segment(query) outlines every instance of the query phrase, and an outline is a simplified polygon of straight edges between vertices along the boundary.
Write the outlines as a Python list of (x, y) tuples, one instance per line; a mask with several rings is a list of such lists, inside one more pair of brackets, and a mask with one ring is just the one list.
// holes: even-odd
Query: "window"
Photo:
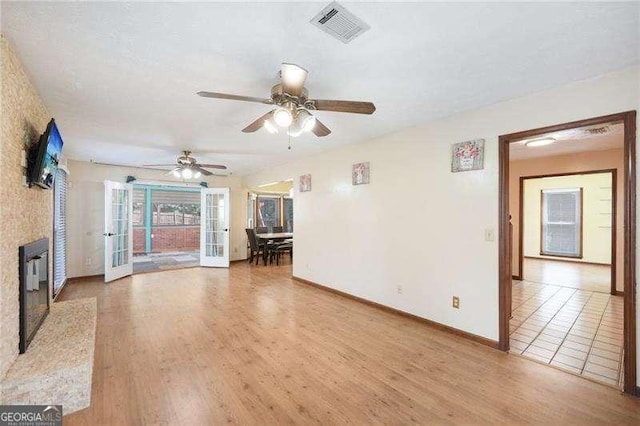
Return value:
[(582, 188), (576, 189), (554, 189), (542, 190), (541, 227), (541, 254), (545, 255), (582, 258)]
[(284, 214), (283, 226), (286, 232), (293, 232), (293, 198), (283, 197), (283, 216)]
[(249, 228), (263, 227), (267, 227), (269, 233), (274, 226), (281, 226), (284, 232), (293, 232), (293, 224), (294, 220), (293, 211), (293, 198), (289, 195), (261, 194), (249, 193), (248, 202), (248, 217), (247, 224)]
[(140, 227), (145, 226), (145, 212), (146, 190), (144, 189), (134, 188), (133, 193), (133, 201), (132, 199), (133, 207), (132, 218), (134, 227)]
[(281, 197), (277, 196), (267, 196), (259, 195), (257, 198), (257, 214), (256, 227), (262, 227), (266, 226), (270, 231), (273, 226), (281, 226), (280, 205)]
[(255, 213), (256, 198), (254, 194), (249, 193), (248, 195), (247, 210), (247, 227), (250, 228), (254, 228), (255, 218), (254, 219)]
[(145, 184), (135, 184), (133, 192), (133, 210), (132, 214), (133, 226), (133, 251), (134, 255), (157, 252), (197, 251), (200, 246), (200, 226), (201, 192), (200, 188), (158, 186)]
[(54, 253), (53, 262), (54, 273), (53, 288), (53, 293), (55, 297), (66, 281), (66, 260), (67, 250), (66, 246), (67, 240), (66, 228), (67, 202), (67, 173), (59, 168), (56, 172), (54, 186), (54, 218), (53, 241), (53, 249)]
[(161, 226), (200, 225), (200, 211), (201, 205), (200, 192), (185, 192), (169, 190), (154, 190), (152, 192), (152, 226)]

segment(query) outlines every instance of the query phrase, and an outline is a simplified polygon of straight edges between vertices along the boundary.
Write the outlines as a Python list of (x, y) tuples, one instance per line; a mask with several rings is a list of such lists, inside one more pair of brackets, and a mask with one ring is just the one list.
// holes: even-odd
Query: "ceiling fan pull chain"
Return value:
[[(290, 131), (288, 131), (287, 133), (288, 135), (288, 150), (291, 150), (291, 138)], [(290, 126), (289, 125), (289, 130), (290, 130)]]

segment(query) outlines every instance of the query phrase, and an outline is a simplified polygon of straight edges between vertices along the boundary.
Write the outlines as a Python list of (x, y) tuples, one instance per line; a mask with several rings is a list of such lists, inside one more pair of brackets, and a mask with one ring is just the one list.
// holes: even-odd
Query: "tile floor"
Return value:
[(525, 281), (514, 281), (512, 293), (512, 318), (510, 322), (510, 341), (511, 351), (522, 355), (595, 380), (620, 388), (622, 383), (623, 315), (623, 297), (602, 293)]
[(199, 266), (200, 262), (200, 258), (199, 251), (189, 251), (187, 252), (172, 252), (162, 253), (142, 254), (134, 255), (133, 262), (133, 273), (150, 272), (171, 269)]
[(523, 260), (523, 273), (527, 281), (552, 285), (575, 288), (583, 290), (610, 293), (611, 284), (611, 266), (605, 265), (597, 265), (546, 259), (529, 258), (525, 257)]

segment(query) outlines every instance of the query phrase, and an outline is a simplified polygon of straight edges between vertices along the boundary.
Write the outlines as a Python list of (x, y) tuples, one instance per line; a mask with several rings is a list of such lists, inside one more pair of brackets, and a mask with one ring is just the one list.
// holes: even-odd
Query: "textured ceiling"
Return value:
[[(511, 161), (523, 160), (534, 158), (573, 154), (591, 151), (600, 151), (614, 149), (622, 149), (624, 146), (624, 126), (621, 122), (604, 126), (603, 125), (580, 128), (540, 135), (534, 137), (510, 144), (510, 148), (509, 157)], [(554, 143), (549, 145), (537, 147), (528, 147), (524, 144), (529, 140), (540, 139), (550, 137), (556, 139)], [(607, 132), (603, 134), (593, 135), (583, 134), (582, 129), (606, 128)]]
[[(200, 162), (226, 163), (234, 174), (244, 174), (337, 146), (361, 141), (454, 113), (637, 64), (639, 60), (639, 3), (472, 4), (448, 3), (342, 3), (372, 28), (350, 44), (342, 44), (308, 23), (326, 3), (51, 3), (1, 2), (1, 26), (62, 131), (68, 158), (133, 165), (173, 161), (182, 149), (189, 147)], [(323, 139), (307, 136), (294, 139), (292, 151), (288, 151), (286, 135), (269, 135), (263, 130), (253, 134), (240, 133), (242, 128), (269, 109), (266, 105), (198, 98), (195, 94), (199, 89), (267, 97), (282, 61), (297, 63), (311, 71), (307, 84), (311, 97), (373, 101), (378, 109), (372, 117), (319, 111), (318, 116), (334, 133)]]

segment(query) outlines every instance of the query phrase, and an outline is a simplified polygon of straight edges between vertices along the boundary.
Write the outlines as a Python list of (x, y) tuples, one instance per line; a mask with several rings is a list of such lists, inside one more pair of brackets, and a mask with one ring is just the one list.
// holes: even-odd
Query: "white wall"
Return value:
[(611, 265), (612, 221), (612, 173), (594, 173), (594, 174), (574, 175), (524, 180), (524, 188), (523, 193), (524, 207), (523, 250), (524, 256), (540, 258), (558, 258), (553, 256), (544, 256), (540, 254), (541, 240), (541, 191), (548, 189), (559, 189), (582, 188), (582, 258), (570, 259), (577, 262), (585, 262)]
[[(292, 176), (297, 191), (299, 175), (309, 173), (313, 179), (311, 192), (297, 193), (294, 202), (296, 237), (293, 274), (306, 279), (494, 340), (498, 340), (498, 243), (484, 241), (484, 230), (498, 228), (498, 135), (640, 108), (640, 69), (634, 67), (586, 81), (571, 84), (456, 115), (369, 141), (329, 151), (316, 156), (277, 167), (246, 177), (247, 186), (282, 180)], [(451, 144), (476, 138), (486, 138), (484, 171), (450, 173)], [(362, 160), (371, 162), (371, 184), (353, 187), (351, 183), (351, 164)], [(453, 295), (460, 296), (460, 310), (453, 309), (450, 302)], [(397, 285), (403, 285), (403, 294), (396, 292)]]
[[(104, 274), (104, 180), (124, 182), (128, 174), (140, 180), (171, 180), (164, 171), (97, 165), (92, 163), (69, 160), (68, 165), (70, 172), (68, 194), (68, 258), (67, 273), (69, 278)], [(245, 228), (247, 211), (246, 206), (247, 192), (240, 177), (222, 177), (212, 176), (200, 179), (207, 181), (209, 187), (229, 187), (231, 201), (230, 260), (246, 259), (246, 237)]]

